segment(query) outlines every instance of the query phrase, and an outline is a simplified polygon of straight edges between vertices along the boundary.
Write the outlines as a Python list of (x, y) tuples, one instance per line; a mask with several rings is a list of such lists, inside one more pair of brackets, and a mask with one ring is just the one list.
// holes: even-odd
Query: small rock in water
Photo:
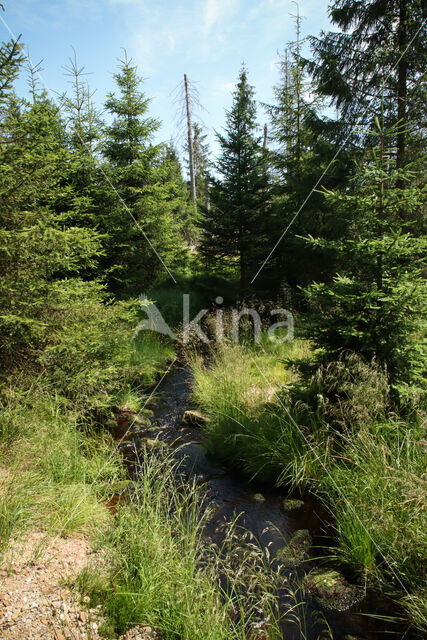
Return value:
[(285, 499), (282, 504), (285, 511), (294, 511), (299, 509), (303, 507), (304, 506), (304, 502), (303, 500), (295, 499)]
[(307, 590), (323, 607), (344, 611), (362, 599), (364, 594), (362, 588), (356, 585), (349, 584), (343, 575), (335, 570), (314, 569), (305, 576), (304, 581), (304, 586)]
[(310, 533), (307, 529), (302, 529), (297, 531), (291, 538), (286, 546), (280, 549), (275, 553), (275, 557), (279, 562), (288, 567), (294, 567), (309, 559), (309, 552), (312, 541)]
[(264, 496), (260, 493), (256, 493), (251, 496), (251, 500), (257, 503), (264, 503), (266, 500)]
[(166, 445), (163, 441), (157, 439), (147, 438), (143, 438), (140, 443), (150, 449), (152, 449), (156, 447), (161, 447)]
[(208, 507), (209, 517), (209, 521), (212, 520), (215, 515), (221, 510), (221, 506), (219, 503), (215, 502), (211, 502)]
[(183, 422), (193, 425), (200, 425), (209, 422), (209, 419), (198, 411), (196, 410), (186, 410), (183, 417)]

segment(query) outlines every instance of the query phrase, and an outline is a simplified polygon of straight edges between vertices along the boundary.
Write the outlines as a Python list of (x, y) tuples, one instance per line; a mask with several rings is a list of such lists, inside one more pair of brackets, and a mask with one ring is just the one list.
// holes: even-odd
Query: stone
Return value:
[(257, 503), (264, 503), (266, 500), (264, 496), (260, 493), (256, 493), (251, 496), (251, 500)]
[(303, 500), (295, 499), (285, 499), (282, 504), (285, 511), (295, 511), (302, 508), (304, 506), (304, 502)]
[(289, 541), (287, 545), (278, 550), (275, 554), (275, 559), (285, 566), (288, 567), (295, 567), (309, 559), (309, 552), (312, 541), (310, 533), (307, 529), (302, 529), (297, 531), (296, 531)]
[(155, 640), (159, 638), (159, 636), (156, 631), (152, 628), (148, 626), (139, 626), (129, 630), (125, 635), (121, 636), (119, 640)]
[(164, 442), (157, 439), (148, 438), (145, 438), (141, 439), (141, 445), (143, 445), (150, 449), (152, 449), (158, 447), (162, 447), (166, 446)]
[(199, 426), (204, 424), (210, 421), (207, 417), (197, 410), (186, 410), (183, 417), (183, 422), (186, 422), (187, 424)]
[(323, 607), (340, 611), (345, 611), (363, 598), (364, 594), (363, 589), (359, 586), (348, 583), (346, 579), (340, 572), (330, 569), (314, 569), (305, 576), (303, 583), (305, 588), (312, 597)]

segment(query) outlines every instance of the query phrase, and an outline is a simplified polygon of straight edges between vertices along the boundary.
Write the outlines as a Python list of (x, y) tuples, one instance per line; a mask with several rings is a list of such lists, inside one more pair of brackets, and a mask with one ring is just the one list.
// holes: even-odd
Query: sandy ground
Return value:
[[(65, 586), (65, 582), (77, 574), (87, 565), (101, 566), (102, 562), (100, 555), (92, 552), (86, 539), (79, 537), (56, 538), (50, 539), (40, 533), (33, 533), (23, 542), (12, 545), (0, 568), (0, 640), (101, 640), (98, 630), (102, 620), (101, 607), (90, 608), (90, 602), (73, 593)], [(138, 627), (127, 632), (120, 640), (153, 640), (158, 637), (150, 627)]]

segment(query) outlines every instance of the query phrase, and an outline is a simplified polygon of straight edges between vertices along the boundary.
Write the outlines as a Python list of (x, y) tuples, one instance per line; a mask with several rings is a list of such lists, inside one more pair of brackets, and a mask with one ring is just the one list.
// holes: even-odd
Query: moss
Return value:
[(254, 502), (259, 503), (264, 503), (266, 499), (265, 498), (261, 493), (256, 493), (251, 496), (251, 500)]
[(291, 538), (286, 546), (278, 550), (275, 554), (275, 558), (282, 564), (288, 567), (294, 567), (309, 559), (309, 552), (312, 541), (309, 531), (307, 529), (303, 529), (297, 531)]
[(293, 499), (285, 499), (282, 504), (285, 511), (294, 511), (299, 509), (303, 507), (304, 506), (304, 502), (303, 500)]
[(360, 586), (349, 584), (342, 574), (335, 570), (314, 569), (304, 577), (304, 586), (309, 593), (324, 607), (342, 611), (347, 609), (360, 600), (363, 596), (363, 591)]

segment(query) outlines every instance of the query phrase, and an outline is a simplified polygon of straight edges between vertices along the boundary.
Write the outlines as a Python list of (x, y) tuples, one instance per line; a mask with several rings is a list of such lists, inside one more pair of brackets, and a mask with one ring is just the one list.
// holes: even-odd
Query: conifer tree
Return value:
[(71, 90), (63, 94), (60, 99), (61, 109), (66, 116), (67, 143), (73, 158), (66, 180), (72, 195), (74, 212), (73, 223), (79, 226), (95, 228), (99, 225), (98, 211), (99, 189), (99, 182), (103, 180), (97, 167), (99, 163), (98, 154), (102, 142), (103, 126), (100, 114), (93, 103), (93, 94), (85, 78), (85, 67), (78, 64), (75, 51), (74, 56), (69, 60), (69, 64), (64, 67), (65, 73), (70, 79)]
[[(168, 203), (175, 224), (178, 225), (180, 237), (176, 239), (180, 245), (180, 239), (189, 246), (194, 244), (196, 235), (194, 206), (189, 199), (187, 184), (183, 176), (182, 169), (178, 154), (173, 144), (169, 143), (168, 145), (163, 145), (161, 151), (160, 160), (158, 167), (162, 181), (169, 193)], [(185, 261), (185, 256), (183, 252), (182, 257)]]
[(91, 91), (88, 82), (83, 79), (86, 74), (85, 67), (78, 64), (76, 53), (74, 50), (74, 57), (69, 59), (69, 64), (64, 67), (65, 75), (70, 78), (71, 92), (67, 92), (62, 95), (60, 100), (62, 111), (68, 115), (67, 127), (70, 133), (70, 142), (72, 150), (82, 151), (87, 155), (93, 156), (98, 150), (102, 131), (102, 123), (100, 114), (93, 102), (93, 97), (96, 91)]
[(407, 134), (408, 123), (412, 123), (410, 139), (416, 136), (422, 120), (422, 108), (420, 112), (420, 94), (425, 93), (425, 81), (423, 77), (426, 60), (425, 31), (423, 24), (425, 19), (423, 0), (364, 0), (335, 0), (330, 9), (331, 20), (341, 31), (322, 33), (319, 38), (310, 37), (315, 59), (308, 65), (322, 94), (330, 98), (340, 111), (343, 119), (351, 123), (362, 122), (368, 126), (380, 111), (384, 98), (383, 84), (385, 85), (387, 126), (398, 122), (401, 126), (395, 129), (395, 159), (397, 168), (402, 168), (408, 159)]
[[(196, 199), (199, 212), (206, 208), (208, 200), (210, 153), (208, 144), (206, 141), (208, 134), (204, 133), (204, 129), (198, 122), (193, 122), (193, 134), (192, 138), (193, 144), (193, 155), (196, 193)], [(187, 145), (185, 145), (185, 150), (187, 155)], [(188, 165), (188, 160), (186, 164)]]
[(20, 70), (22, 64), (24, 60), (22, 52), (22, 45), (20, 44), (19, 39), (7, 42), (3, 42), (0, 47), (0, 106), (7, 97)]
[(73, 199), (67, 177), (73, 159), (68, 148), (64, 123), (57, 108), (42, 92), (32, 104), (17, 98), (10, 89), (4, 99), (0, 121), (0, 196), (2, 203), (0, 218), (0, 354), (3, 365), (7, 367), (43, 347), (52, 332), (64, 319), (72, 301), (87, 301), (93, 288), (80, 277), (95, 266), (101, 250), (99, 234), (91, 229), (78, 228), (72, 224), (73, 210), (71, 205), (79, 200), (78, 192)]
[(107, 232), (105, 268), (110, 284), (115, 291), (142, 291), (164, 275), (167, 267), (172, 268), (176, 258), (182, 255), (183, 245), (179, 218), (174, 217), (170, 184), (165, 180), (164, 167), (161, 163), (162, 146), (153, 144), (153, 138), (160, 125), (158, 121), (148, 115), (149, 100), (140, 89), (142, 81), (131, 61), (125, 56), (115, 77), (119, 91), (118, 95), (110, 94), (106, 102), (107, 109), (114, 117), (113, 123), (107, 128), (104, 154), (109, 162), (106, 168), (110, 183), (104, 187), (104, 200), (100, 216), (103, 230)]
[[(378, 148), (370, 152), (370, 160), (360, 165), (353, 181), (354, 192), (324, 190), (325, 196), (337, 214), (348, 221), (347, 232), (337, 242), (313, 237), (306, 238), (309, 244), (321, 252), (334, 252), (338, 264), (337, 275), (330, 283), (314, 283), (304, 290), (313, 312), (310, 334), (332, 359), (343, 350), (354, 351), (370, 359), (375, 358), (386, 368), (394, 385), (405, 383), (419, 383), (423, 359), (416, 344), (416, 330), (421, 320), (425, 293), (425, 281), (421, 274), (422, 261), (426, 248), (425, 238), (418, 236), (416, 225), (425, 204), (425, 190), (418, 189), (415, 178), (420, 166), (412, 165), (399, 169), (394, 168), (394, 149), (390, 146), (396, 135), (396, 127), (387, 128), (377, 118), (376, 130), (369, 133), (379, 141)], [(398, 213), (403, 208), (407, 212), (404, 222)], [(400, 180), (404, 188), (395, 187)]]
[(237, 270), (241, 292), (244, 292), (257, 265), (266, 243), (269, 207), (268, 200), (267, 178), (264, 171), (264, 154), (260, 138), (257, 133), (256, 106), (253, 87), (248, 83), (246, 67), (242, 66), (233, 96), (232, 108), (226, 114), (226, 123), (225, 134), (217, 134), (221, 151), (216, 167), (220, 178), (213, 178), (210, 193), (211, 207), (203, 222), (203, 233), (201, 250), (209, 267), (220, 272), (228, 269)]
[[(315, 88), (306, 73), (301, 56), (302, 42), (300, 34), (300, 19), (297, 15), (297, 40), (288, 45), (280, 62), (280, 79), (274, 90), (275, 102), (271, 105), (265, 105), (270, 116), (272, 145), (269, 155), (272, 169), (272, 208), (275, 224), (275, 230), (271, 242), (272, 247), (281, 238), (279, 244), (263, 270), (261, 277), (269, 277), (272, 286), (289, 285), (295, 290), (299, 286), (308, 284), (314, 277), (326, 279), (332, 274), (333, 264), (325, 255), (320, 262), (319, 256), (308, 247), (301, 237), (310, 234), (335, 238), (341, 231), (342, 222), (331, 211), (327, 202), (313, 188), (329, 164), (335, 152), (334, 139), (329, 130), (332, 124), (320, 116), (321, 101), (315, 94)], [(322, 181), (329, 189), (343, 183), (350, 169), (348, 153), (344, 152), (339, 163), (329, 168)]]

